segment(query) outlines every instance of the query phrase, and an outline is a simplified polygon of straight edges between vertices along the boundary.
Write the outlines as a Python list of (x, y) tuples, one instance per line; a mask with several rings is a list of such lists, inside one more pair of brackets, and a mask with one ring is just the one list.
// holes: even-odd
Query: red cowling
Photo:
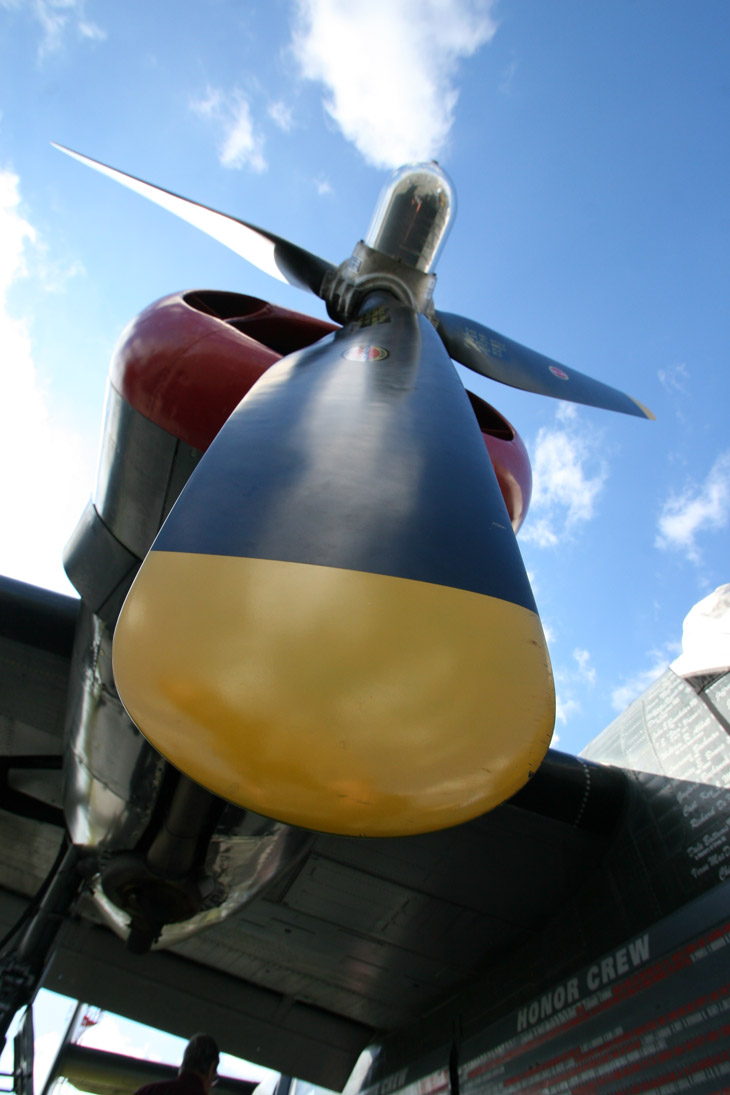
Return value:
[(192, 291), (171, 295), (149, 306), (125, 329), (114, 352), (110, 373), (111, 384), (137, 411), (190, 446), (204, 452), (248, 390), (270, 366), (285, 355), (313, 343), (336, 329), (335, 325), (241, 294), (211, 291)]
[(471, 392), (467, 392), (480, 426), (515, 533), (519, 530), (527, 514), (530, 502), (532, 486), (531, 467), (525, 445), (514, 427), (493, 406)]
[[(312, 344), (336, 329), (335, 325), (241, 294), (213, 291), (191, 291), (168, 296), (146, 308), (124, 331), (114, 353), (110, 373), (111, 384), (139, 413), (192, 447), (204, 452), (245, 394), (266, 370), (283, 356)], [(527, 514), (531, 491), (531, 470), (524, 444), (510, 423), (485, 401), (469, 393), (515, 532)]]

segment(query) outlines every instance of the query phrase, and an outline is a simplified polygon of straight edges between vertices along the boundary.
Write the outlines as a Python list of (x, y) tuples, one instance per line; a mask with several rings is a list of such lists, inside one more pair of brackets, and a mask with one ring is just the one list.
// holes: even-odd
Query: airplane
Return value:
[(123, 333), (111, 365), (96, 491), (65, 550), (64, 566), (81, 600), (0, 580), (1, 925), (7, 928), (0, 974), (0, 1030), (42, 985), (176, 1033), (211, 1028), (226, 1050), (323, 1087), (367, 1092), (629, 1090), (628, 1084), (685, 1083), (711, 1093), (728, 1073), (726, 880), (730, 875), (726, 671), (672, 677), (650, 711), (576, 759), (550, 749), (555, 705), (549, 654), (515, 537), (530, 505), (530, 460), (516, 430), (496, 409), (465, 390), (451, 361), (518, 388), (650, 419), (637, 401), (466, 318), (435, 309), (433, 269), (454, 213), (453, 185), (435, 163), (404, 168), (386, 185), (367, 235), (339, 267), (275, 235), (66, 150), (70, 155), (183, 217), (280, 279), (324, 299), (331, 323), (235, 293), (194, 289), (151, 304)]

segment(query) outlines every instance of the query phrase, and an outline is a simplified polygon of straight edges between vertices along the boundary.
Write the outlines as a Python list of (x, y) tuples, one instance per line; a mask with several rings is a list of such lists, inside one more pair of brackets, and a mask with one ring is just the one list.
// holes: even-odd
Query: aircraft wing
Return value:
[[(85, 898), (65, 925), (44, 983), (53, 990), (186, 1037), (199, 1028), (212, 1031), (227, 1051), (333, 1089), (341, 1089), (364, 1048), (379, 1043), (383, 1074), (392, 1075), (418, 1057), (423, 1070), (438, 1046), (438, 1061), (448, 1059), (448, 1044), (506, 1023), (533, 1024), (531, 1000), (549, 985), (558, 987), (539, 1000), (558, 1000), (580, 983), (573, 973), (583, 965), (589, 970), (586, 992), (628, 959), (649, 960), (644, 937), (627, 951), (624, 942), (669, 915), (703, 907), (681, 929), (688, 936), (723, 913), (704, 907), (719, 897), (717, 867), (707, 872), (703, 853), (730, 824), (730, 795), (723, 780), (702, 775), (671, 742), (678, 724), (693, 741), (728, 751), (722, 711), (730, 691), (727, 675), (696, 690), (668, 672), (644, 703), (599, 738), (597, 757), (621, 769), (551, 752), (530, 785), (504, 805), (471, 822), (442, 832), (406, 838), (364, 839), (319, 835), (304, 858), (236, 915), (168, 950), (133, 956), (100, 921)], [(58, 756), (77, 602), (4, 580), (0, 588), (2, 669), (0, 723), (6, 780), (0, 813), (0, 931), (5, 932), (27, 905), (60, 845), (57, 817), (44, 811), (59, 804), (58, 770), (19, 770), (7, 757)], [(617, 947), (615, 967), (597, 959)], [(29, 800), (40, 804), (34, 817)]]
[[(46, 982), (48, 987), (181, 1034), (200, 1027), (215, 1031), (226, 1049), (339, 1090), (362, 1051), (374, 1038), (413, 1022), (479, 979), (480, 972), (554, 916), (598, 862), (604, 841), (596, 814), (589, 829), (574, 824), (581, 797), (570, 795), (570, 803), (507, 805), (482, 818), (451, 830), (417, 837), (379, 840), (319, 836), (306, 858), (293, 871), (238, 914), (168, 951), (134, 958), (106, 930), (80, 919), (65, 933)], [(564, 760), (558, 755), (548, 761), (561, 770)], [(553, 817), (567, 807), (574, 817)]]
[(63, 824), (61, 805), (61, 768), (66, 700), (74, 636), (80, 601), (0, 576), (0, 777), (2, 886), (21, 893), (35, 893), (56, 856)]
[[(237, 915), (166, 952), (131, 956), (82, 899), (78, 916), (66, 925), (45, 985), (73, 997), (181, 1034), (200, 1028), (214, 1030), (228, 1050), (332, 1087), (339, 1087), (372, 1037), (413, 1021), (473, 981), (476, 972), (555, 915), (601, 855), (614, 814), (612, 807), (584, 810), (585, 764), (552, 753), (539, 777), (516, 800), (471, 823), (437, 833), (398, 839), (358, 839), (321, 835), (296, 867)], [(76, 600), (5, 579), (0, 584), (0, 747), (5, 782), (0, 820), (0, 930), (6, 930), (41, 883), (60, 845), (61, 771), (66, 691), (78, 605)], [(611, 780), (595, 792), (597, 802), (617, 798)]]
[(76, 624), (80, 603), (77, 599), (0, 576), (0, 660), (2, 708), (0, 712), (0, 731), (3, 754), (14, 750), (16, 735), (20, 744), (28, 747), (32, 739), (36, 747), (27, 751), (57, 752), (62, 744), (69, 670)]

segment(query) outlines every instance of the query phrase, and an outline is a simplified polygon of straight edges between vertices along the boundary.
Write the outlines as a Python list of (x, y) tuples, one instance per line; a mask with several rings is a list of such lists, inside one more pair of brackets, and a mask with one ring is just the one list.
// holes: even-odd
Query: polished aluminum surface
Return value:
[(119, 542), (140, 559), (146, 555), (162, 523), (199, 459), (199, 453), (134, 410), (110, 384), (107, 391), (105, 416), (94, 504), (104, 523)]
[[(232, 809), (223, 829), (211, 838), (199, 883), (204, 899), (201, 911), (187, 920), (165, 926), (154, 949), (162, 949), (173, 945), (219, 923), (260, 893), (286, 869), (292, 867), (311, 847), (316, 835)], [(92, 881), (91, 889), (97, 906), (106, 922), (118, 935), (125, 938), (128, 931), (128, 916), (103, 893), (100, 876), (96, 876)]]
[(69, 830), (74, 843), (111, 850), (133, 848), (146, 828), (162, 779), (165, 762), (148, 744), (128, 717), (114, 688), (111, 663), (111, 634), (105, 625), (88, 610), (83, 609), (72, 666), (66, 735), (65, 785), (64, 804)]
[[(114, 688), (111, 672), (111, 635), (103, 623), (90, 612), (83, 611), (73, 665), (66, 750), (65, 812), (73, 842), (97, 850), (99, 873), (119, 854), (136, 849), (144, 835), (146, 848), (167, 764), (149, 745), (126, 714)], [(202, 860), (193, 842), (177, 832), (171, 806), (158, 821), (150, 848), (141, 852), (140, 861), (161, 878), (190, 874), (203, 895), (203, 907), (194, 917), (165, 928), (158, 946), (167, 946), (225, 918), (256, 894), (311, 846), (312, 835), (230, 807), (225, 808)], [(124, 938), (130, 922), (127, 913), (113, 904), (102, 890), (100, 873), (91, 879), (91, 890), (105, 921)], [(202, 814), (202, 806), (215, 797), (185, 780), (179, 782), (197, 792), (196, 811)], [(182, 863), (179, 851), (190, 857)]]
[[(70, 576), (76, 578), (83, 605), (72, 661), (66, 725), (64, 808), (72, 841), (97, 854), (89, 888), (105, 920), (123, 938), (129, 934), (131, 905), (120, 909), (103, 890), (102, 880), (112, 877), (114, 864), (119, 862), (128, 895), (138, 887), (161, 885), (196, 895), (195, 914), (164, 928), (158, 946), (167, 946), (225, 918), (256, 894), (310, 848), (312, 835), (224, 805), (206, 790), (177, 775), (143, 737), (125, 711), (115, 688), (111, 660), (113, 631), (121, 601), (136, 568), (136, 561), (146, 555), (161, 525), (201, 455), (135, 411), (110, 384), (95, 499), (81, 519), (67, 552)], [(207, 819), (220, 813), (211, 837)]]
[(140, 559), (121, 544), (104, 523), (93, 503), (89, 502), (64, 550), (63, 563), (67, 576), (79, 594), (84, 604), (109, 626), (113, 628), (127, 592), (139, 566)]

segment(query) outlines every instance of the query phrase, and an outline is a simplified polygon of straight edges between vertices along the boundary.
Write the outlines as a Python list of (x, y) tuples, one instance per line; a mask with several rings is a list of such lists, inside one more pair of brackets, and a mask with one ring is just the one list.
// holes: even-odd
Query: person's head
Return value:
[(179, 1072), (192, 1072), (200, 1076), (203, 1081), (206, 1092), (209, 1091), (215, 1076), (219, 1060), (219, 1049), (217, 1044), (211, 1036), (205, 1033), (197, 1033), (189, 1041), (185, 1049), (181, 1066)]

